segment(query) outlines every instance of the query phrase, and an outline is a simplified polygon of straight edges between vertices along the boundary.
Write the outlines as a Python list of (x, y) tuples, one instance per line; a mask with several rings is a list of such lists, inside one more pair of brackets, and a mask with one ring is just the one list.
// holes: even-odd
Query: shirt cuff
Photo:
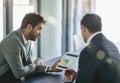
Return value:
[(46, 66), (45, 71), (46, 73), (49, 66)]
[(36, 68), (36, 72), (45, 72), (47, 68), (46, 66), (37, 66)]

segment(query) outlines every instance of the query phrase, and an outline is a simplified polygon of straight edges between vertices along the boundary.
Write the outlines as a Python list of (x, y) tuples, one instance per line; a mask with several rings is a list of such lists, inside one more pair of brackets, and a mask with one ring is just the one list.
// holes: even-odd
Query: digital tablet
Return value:
[(57, 65), (56, 68), (58, 69), (65, 70), (67, 68), (74, 68), (74, 64), (75, 65), (78, 58), (78, 55), (73, 53), (68, 52), (66, 53), (65, 53), (63, 57), (62, 57), (60, 61)]

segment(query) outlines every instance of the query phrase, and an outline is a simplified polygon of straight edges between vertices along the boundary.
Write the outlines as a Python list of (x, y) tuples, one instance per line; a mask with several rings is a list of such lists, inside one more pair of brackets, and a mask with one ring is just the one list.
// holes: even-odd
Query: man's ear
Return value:
[(81, 29), (84, 33), (86, 31), (86, 27), (85, 26), (81, 24)]
[(32, 29), (32, 25), (31, 24), (27, 24), (27, 29), (31, 30)]

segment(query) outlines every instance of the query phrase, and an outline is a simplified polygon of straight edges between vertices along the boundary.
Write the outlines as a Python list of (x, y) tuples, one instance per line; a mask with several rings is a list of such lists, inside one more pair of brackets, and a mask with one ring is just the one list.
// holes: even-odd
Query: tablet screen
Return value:
[(58, 63), (57, 68), (60, 69), (65, 70), (63, 69), (69, 68), (73, 68), (76, 63), (75, 63), (78, 58), (78, 55), (76, 54), (67, 52), (62, 58), (60, 62)]

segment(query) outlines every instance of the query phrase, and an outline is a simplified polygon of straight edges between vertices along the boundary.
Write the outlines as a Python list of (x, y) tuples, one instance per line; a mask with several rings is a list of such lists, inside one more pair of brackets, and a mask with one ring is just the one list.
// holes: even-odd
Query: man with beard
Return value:
[(39, 72), (58, 72), (61, 70), (56, 69), (56, 66), (58, 62), (57, 60), (51, 67), (45, 66), (42, 65), (40, 61), (41, 60), (36, 59), (36, 60), (32, 62), (31, 57), (31, 50), (30, 52), (31, 45), (31, 41), (35, 41), (37, 37), (41, 35), (41, 31), (43, 24), (47, 23), (46, 22), (43, 17), (36, 13), (29, 13), (25, 15), (22, 21), (20, 29), (17, 30), (12, 32), (9, 34), (1, 41), (0, 46), (0, 81), (2, 81), (4, 83), (9, 83), (7, 82), (14, 83), (19, 83), (21, 82), (21, 78), (26, 77), (24, 76), (28, 75), (32, 73)]

